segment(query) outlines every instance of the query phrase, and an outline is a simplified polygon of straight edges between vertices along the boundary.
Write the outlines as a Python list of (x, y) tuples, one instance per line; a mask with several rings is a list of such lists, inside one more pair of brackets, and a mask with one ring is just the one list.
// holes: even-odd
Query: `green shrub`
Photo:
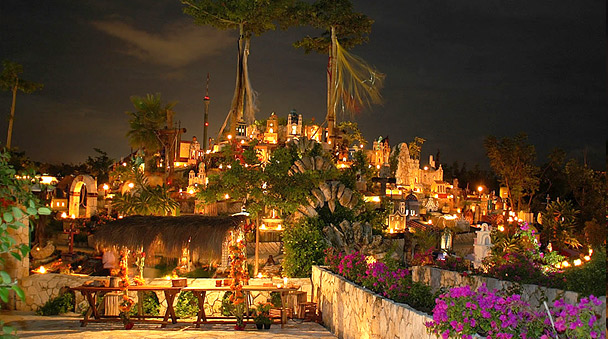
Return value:
[(208, 267), (202, 267), (196, 268), (192, 271), (182, 274), (179, 276), (190, 278), (209, 278), (213, 277), (215, 273), (215, 269), (213, 266), (209, 265)]
[(74, 297), (72, 293), (64, 293), (64, 294), (49, 300), (42, 306), (36, 311), (36, 314), (45, 316), (56, 315), (62, 314), (70, 311), (74, 309)]
[(233, 314), (234, 305), (233, 304), (230, 300), (230, 296), (232, 295), (232, 291), (229, 291), (225, 292), (222, 298), (221, 311), (222, 315), (225, 316), (232, 316)]
[(573, 267), (568, 269), (562, 274), (565, 279), (565, 286), (567, 290), (578, 292), (586, 296), (592, 294), (595, 296), (599, 296), (606, 295), (606, 248), (596, 248), (589, 262), (579, 267)]
[(326, 243), (322, 231), (322, 222), (316, 218), (307, 218), (297, 224), (286, 228), (283, 235), (285, 258), (283, 262), (284, 275), (291, 277), (309, 277), (311, 274), (311, 266), (317, 264), (323, 264), (324, 260), (324, 251), (326, 247)]
[(185, 318), (190, 317), (197, 315), (198, 311), (199, 311), (197, 298), (191, 291), (186, 291), (179, 294), (177, 302), (175, 306), (176, 316)]
[[(156, 294), (156, 293), (150, 291), (144, 293), (143, 302), (143, 314), (156, 316), (160, 314), (160, 303)], [(130, 311), (130, 315), (137, 315), (138, 311), (138, 303), (135, 303)]]
[(271, 292), (270, 295), (270, 302), (273, 306), (277, 308), (282, 307), (282, 301), (281, 296), (279, 292)]

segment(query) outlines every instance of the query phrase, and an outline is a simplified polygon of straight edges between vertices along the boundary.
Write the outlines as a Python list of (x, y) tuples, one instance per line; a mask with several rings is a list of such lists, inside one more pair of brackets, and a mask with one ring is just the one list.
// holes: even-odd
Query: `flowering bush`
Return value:
[(429, 249), (422, 253), (416, 253), (410, 263), (413, 266), (419, 266), (432, 265), (434, 264), (433, 251), (436, 249), (432, 248), (429, 248)]
[(459, 257), (448, 256), (443, 260), (437, 260), (436, 263), (437, 267), (448, 270), (459, 272), (465, 272), (470, 270), (470, 262), (466, 261)]
[(332, 271), (383, 296), (393, 300), (397, 302), (406, 303), (415, 308), (425, 312), (430, 312), (433, 306), (435, 297), (432, 293), (430, 287), (420, 283), (413, 282), (409, 270), (402, 268), (391, 269), (385, 262), (374, 262), (368, 263), (365, 256), (358, 252), (345, 255), (336, 251), (335, 249), (331, 248), (326, 251), (326, 263)]
[(428, 332), (437, 335), (444, 339), (453, 338), (473, 338), (474, 334), (486, 335), (488, 339), (495, 338), (502, 338), (506, 339), (515, 338), (540, 338), (544, 339), (555, 338), (555, 332), (562, 338), (605, 338), (605, 330), (601, 330), (597, 321), (597, 315), (592, 312), (590, 302), (602, 304), (596, 297), (583, 298), (577, 306), (567, 304), (560, 300), (555, 301), (551, 314), (555, 322), (555, 329), (551, 324), (551, 320), (545, 313), (532, 311), (528, 304), (523, 302), (520, 295), (516, 294), (505, 296), (489, 291), (484, 285), (474, 292), (469, 286), (451, 288), (450, 292), (440, 295), (433, 310), (433, 321), (426, 323)]

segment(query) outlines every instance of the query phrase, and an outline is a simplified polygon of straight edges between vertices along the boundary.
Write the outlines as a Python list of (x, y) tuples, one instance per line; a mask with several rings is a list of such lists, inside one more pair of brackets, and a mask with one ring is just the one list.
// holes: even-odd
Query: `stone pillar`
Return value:
[[(29, 256), (26, 256), (20, 261), (16, 259), (10, 254), (1, 254), (5, 262), (3, 269), (8, 273), (13, 280), (15, 279), (20, 282), (25, 277), (29, 276)], [(29, 220), (26, 216), (19, 221), (27, 226), (16, 229), (8, 228), (8, 234), (14, 238), (17, 245), (25, 244), (29, 247)], [(8, 304), (9, 309), (14, 310), (16, 306), (16, 298), (18, 298), (15, 293), (11, 291)]]

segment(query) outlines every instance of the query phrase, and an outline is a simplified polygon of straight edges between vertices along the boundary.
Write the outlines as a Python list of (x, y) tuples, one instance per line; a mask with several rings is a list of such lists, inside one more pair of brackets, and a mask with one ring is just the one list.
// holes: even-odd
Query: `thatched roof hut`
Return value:
[(130, 216), (100, 226), (93, 236), (93, 243), (100, 248), (119, 248), (124, 246), (133, 251), (143, 248), (147, 255), (161, 254), (166, 257), (181, 258), (184, 249), (189, 249), (191, 260), (196, 261), (206, 260), (211, 261), (220, 259), (222, 254), (222, 246), (232, 230), (236, 229), (246, 220), (246, 216), (234, 216), (216, 217), (197, 215), (188, 215), (175, 217), (145, 216)]

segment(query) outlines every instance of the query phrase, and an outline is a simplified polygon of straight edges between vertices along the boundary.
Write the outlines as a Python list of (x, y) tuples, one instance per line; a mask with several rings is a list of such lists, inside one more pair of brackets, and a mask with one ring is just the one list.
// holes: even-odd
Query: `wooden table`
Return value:
[[(106, 317), (103, 319), (96, 306), (96, 301), (98, 293), (104, 293), (116, 291), (123, 291), (125, 288), (117, 287), (105, 287), (83, 286), (70, 288), (71, 290), (80, 292), (88, 302), (89, 308), (81, 322), (82, 327), (86, 326), (88, 322), (94, 322), (109, 321), (113, 319)], [(166, 327), (170, 316), (173, 324), (177, 323), (177, 317), (174, 310), (173, 305), (176, 296), (182, 289), (182, 287), (160, 286), (143, 285), (141, 286), (128, 286), (129, 291), (146, 292), (163, 291), (167, 302), (167, 309), (161, 322), (161, 327)], [(131, 320), (144, 321), (146, 317), (141, 314), (133, 319)], [(92, 315), (94, 319), (88, 318)], [(142, 300), (138, 303), (141, 304)]]
[[(205, 315), (204, 305), (207, 292), (226, 292), (232, 290), (227, 286), (223, 287), (186, 287), (182, 288), (182, 291), (190, 291), (197, 297), (199, 312), (198, 310), (197, 319), (194, 323), (198, 329), (201, 323), (214, 323)], [(251, 294), (251, 292), (279, 292), (281, 299), (281, 328), (283, 328), (286, 321), (285, 303), (286, 303), (285, 297), (290, 292), (296, 291), (300, 288), (292, 288), (271, 286), (253, 285), (244, 285), (242, 291), (246, 294)], [(247, 313), (250, 306), (246, 303)], [(226, 319), (226, 317), (214, 317), (219, 318)], [(247, 302), (248, 298), (246, 296), (245, 300)]]

